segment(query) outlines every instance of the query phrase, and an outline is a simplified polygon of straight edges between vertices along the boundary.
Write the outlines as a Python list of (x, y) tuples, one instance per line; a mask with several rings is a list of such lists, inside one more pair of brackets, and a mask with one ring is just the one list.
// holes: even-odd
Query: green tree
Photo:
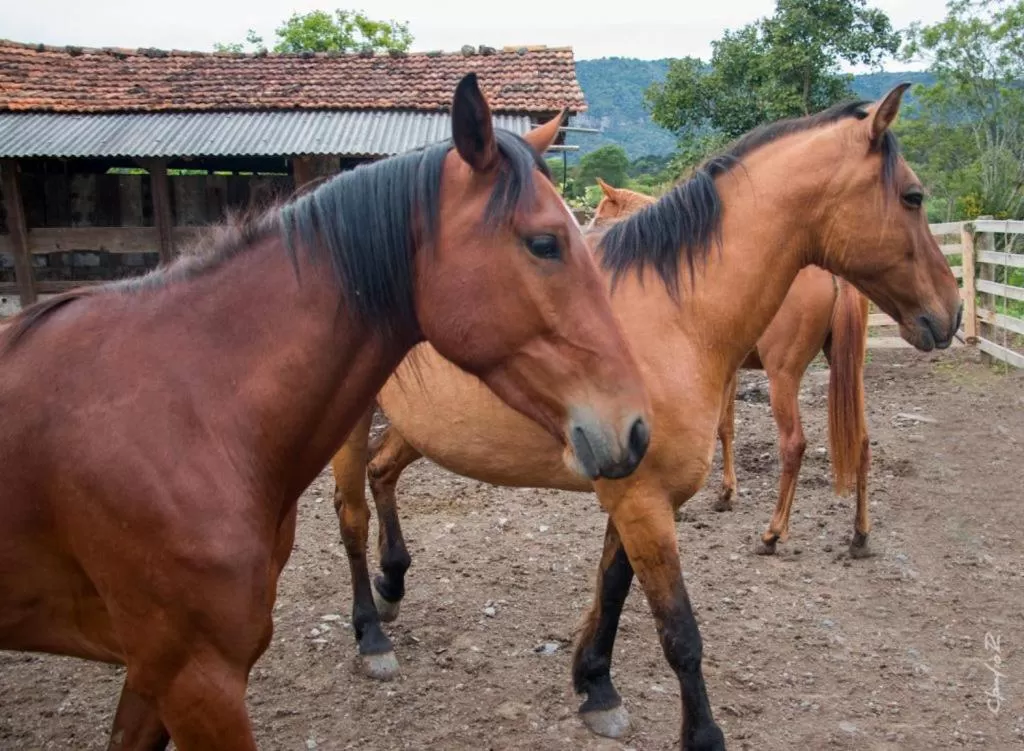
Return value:
[(908, 157), (937, 198), (940, 219), (973, 218), (979, 213), (1015, 218), (1024, 215), (1024, 66), (1024, 0), (950, 0), (946, 18), (932, 26), (912, 26), (904, 52), (905, 58), (929, 60), (936, 82), (917, 93), (919, 107), (918, 118), (905, 120), (898, 129)]
[[(302, 14), (295, 13), (274, 31), (277, 39), (272, 51), (280, 53), (312, 52), (389, 51), (406, 52), (414, 40), (407, 23), (393, 21), (378, 21), (371, 19), (362, 11), (353, 11), (338, 9), (332, 12), (320, 10)], [(246, 50), (246, 44), (251, 51), (267, 51), (262, 39), (250, 28), (245, 43), (215, 44), (217, 51), (241, 52)]]
[(654, 121), (683, 137), (712, 130), (733, 138), (766, 121), (812, 113), (850, 95), (851, 76), (841, 73), (841, 63), (876, 65), (899, 50), (900, 37), (883, 11), (867, 7), (866, 0), (777, 0), (775, 14), (734, 31), (728, 31), (712, 44), (713, 54), (709, 63), (691, 57), (673, 61), (664, 83), (651, 85), (645, 96)]
[(614, 187), (622, 187), (626, 185), (628, 176), (629, 160), (624, 149), (620, 146), (614, 145), (607, 145), (599, 148), (581, 158), (578, 170), (578, 183), (584, 186), (595, 185), (598, 177)]

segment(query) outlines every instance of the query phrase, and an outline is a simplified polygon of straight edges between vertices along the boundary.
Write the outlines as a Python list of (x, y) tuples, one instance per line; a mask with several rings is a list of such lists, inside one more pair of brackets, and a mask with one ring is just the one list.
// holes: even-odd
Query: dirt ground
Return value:
[[(870, 480), (874, 558), (850, 561), (844, 553), (853, 522), (853, 502), (830, 494), (825, 419), (827, 370), (809, 372), (801, 396), (808, 446), (793, 517), (792, 536), (774, 559), (756, 556), (752, 549), (774, 506), (778, 463), (763, 374), (745, 373), (737, 410), (737, 460), (741, 493), (734, 513), (711, 511), (718, 466), (706, 489), (686, 506), (678, 533), (687, 581), (704, 637), (706, 676), (713, 708), (732, 750), (1024, 748), (1024, 374), (997, 372), (962, 350), (929, 357), (906, 351), (873, 351), (867, 374), (874, 463)], [(400, 680), (382, 685), (353, 673), (348, 570), (330, 502), (332, 479), (325, 472), (301, 498), (297, 544), (281, 585), (273, 644), (252, 672), (249, 705), (261, 747), (271, 749), (677, 749), (679, 688), (661, 654), (647, 606), (635, 584), (624, 614), (612, 671), (632, 717), (632, 731), (622, 742), (596, 739), (582, 727), (570, 683), (571, 637), (590, 598), (605, 520), (591, 494), (496, 488), (453, 476), (424, 461), (408, 470), (398, 491), (413, 564), (401, 618), (390, 628), (403, 672)], [(0, 748), (103, 749), (121, 681), (121, 670), (70, 659), (7, 653), (0, 655)]]

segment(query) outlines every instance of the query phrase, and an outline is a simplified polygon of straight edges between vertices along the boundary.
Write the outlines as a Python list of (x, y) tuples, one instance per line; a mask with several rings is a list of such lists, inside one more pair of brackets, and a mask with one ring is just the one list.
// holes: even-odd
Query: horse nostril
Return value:
[(629, 447), (631, 455), (638, 461), (643, 458), (649, 445), (650, 439), (650, 430), (643, 418), (637, 418), (631, 429), (629, 437)]

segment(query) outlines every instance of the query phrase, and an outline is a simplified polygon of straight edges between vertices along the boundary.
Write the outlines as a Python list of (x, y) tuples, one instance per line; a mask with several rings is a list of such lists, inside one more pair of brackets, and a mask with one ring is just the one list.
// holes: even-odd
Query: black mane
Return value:
[[(187, 254), (170, 265), (140, 277), (73, 291), (35, 304), (10, 321), (7, 349), (50, 313), (81, 297), (113, 292), (138, 293), (198, 276), (245, 252), (258, 242), (279, 232), (293, 261), (303, 252), (315, 261), (327, 260), (347, 308), (359, 322), (389, 337), (406, 336), (417, 329), (414, 301), (414, 248), (419, 244), (429, 248), (435, 236), (439, 213), (442, 167), (453, 143), (444, 142), (343, 172), (288, 203), (273, 208), (225, 233), (206, 252)], [(534, 168), (550, 179), (546, 163), (520, 136), (495, 128), (496, 143), (503, 158), (496, 185), (490, 197), (481, 228), (500, 226), (509, 221), (516, 210), (534, 198)]]
[[(708, 159), (696, 169), (690, 178), (678, 184), (658, 201), (610, 227), (599, 241), (601, 265), (612, 272), (613, 286), (621, 275), (634, 269), (639, 275), (648, 264), (655, 269), (673, 298), (679, 300), (678, 278), (680, 255), (684, 257), (693, 281), (696, 264), (705, 262), (713, 242), (720, 245), (722, 206), (715, 180), (741, 163), (751, 152), (788, 135), (813, 129), (849, 118), (863, 119), (868, 116), (864, 108), (871, 102), (857, 101), (837, 105), (813, 115), (783, 120), (759, 126), (738, 139), (725, 151)], [(892, 184), (899, 151), (895, 136), (887, 130), (880, 145), (883, 158), (883, 179), (887, 187)]]

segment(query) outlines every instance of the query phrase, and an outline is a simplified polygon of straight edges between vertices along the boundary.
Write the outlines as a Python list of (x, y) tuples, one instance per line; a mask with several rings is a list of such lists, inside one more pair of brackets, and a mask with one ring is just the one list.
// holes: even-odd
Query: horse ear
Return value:
[(613, 202), (616, 202), (617, 198), (617, 189), (607, 183), (602, 178), (596, 177), (597, 183), (606, 197)]
[(554, 143), (557, 138), (561, 124), (567, 113), (567, 109), (563, 108), (557, 116), (547, 122), (528, 132), (524, 137), (537, 154), (542, 156)]
[(452, 129), (455, 146), (460, 156), (476, 172), (487, 172), (495, 168), (499, 162), (499, 152), (494, 133), (491, 112), (488, 104), (478, 86), (476, 73), (469, 73), (460, 82), (455, 91), (452, 112)]
[(872, 108), (870, 137), (873, 144), (878, 144), (884, 133), (894, 121), (900, 108), (903, 95), (910, 86), (909, 81), (899, 84), (892, 89)]

